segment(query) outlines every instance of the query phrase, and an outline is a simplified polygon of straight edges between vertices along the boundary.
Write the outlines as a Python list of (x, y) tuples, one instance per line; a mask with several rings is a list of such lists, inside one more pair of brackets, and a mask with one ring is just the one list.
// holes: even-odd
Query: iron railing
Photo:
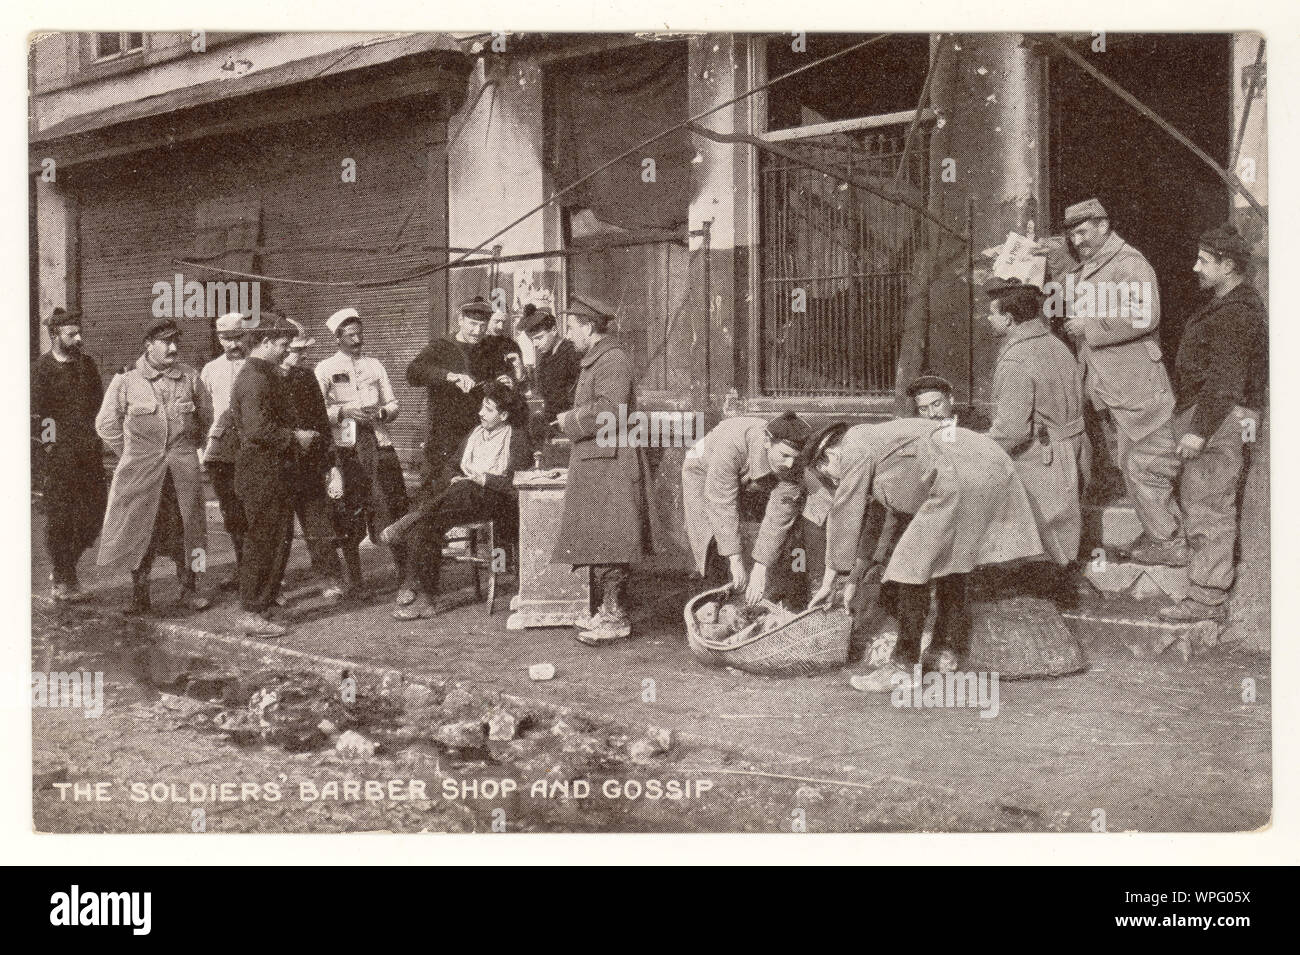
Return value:
[[(765, 151), (760, 159), (761, 271), (760, 367), (762, 393), (773, 396), (875, 395), (892, 393), (908, 296), (914, 282), (913, 266), (926, 238), (922, 217), (905, 205), (887, 200), (848, 183)], [(904, 157), (907, 125), (854, 133), (838, 133), (781, 144), (820, 163), (842, 168), (848, 176), (893, 182)], [(923, 128), (914, 132), (905, 179), (924, 198), (928, 177), (928, 132)]]

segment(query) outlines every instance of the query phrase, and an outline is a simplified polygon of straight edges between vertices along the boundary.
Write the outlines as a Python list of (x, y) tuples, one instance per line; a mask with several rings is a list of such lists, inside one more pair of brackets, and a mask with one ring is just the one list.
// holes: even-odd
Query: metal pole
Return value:
[(706, 403), (711, 400), (711, 307), (712, 303), (711, 288), (711, 227), (714, 220), (710, 219), (703, 222), (703, 281), (705, 301), (705, 375), (704, 373)]
[(974, 285), (973, 254), (973, 223), (975, 200), (974, 196), (968, 196), (966, 202), (965, 221), (967, 264), (966, 273), (968, 296), (968, 312), (967, 316), (968, 338), (968, 405), (973, 410), (974, 404), (973, 357), (973, 340)]

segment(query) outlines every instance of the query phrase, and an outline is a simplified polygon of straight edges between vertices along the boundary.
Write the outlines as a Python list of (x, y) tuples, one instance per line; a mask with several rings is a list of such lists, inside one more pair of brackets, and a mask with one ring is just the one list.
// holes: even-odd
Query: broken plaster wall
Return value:
[[(543, 159), (544, 141), (542, 67), (529, 57), (485, 51), (471, 72), (464, 105), (449, 123), (448, 166), (449, 246), (470, 249), (544, 200), (549, 187)], [(561, 267), (559, 258), (501, 263), (494, 282), (489, 266), (455, 268), (450, 271), (448, 328), (454, 328), (455, 306), (478, 294), (491, 299), (494, 289), (501, 289), (507, 308), (515, 312), (530, 300), (552, 310), (559, 304)], [(560, 247), (557, 208), (550, 206), (522, 221), (487, 246), (500, 245), (504, 256)], [(452, 252), (452, 262), (465, 253)]]
[[(959, 232), (966, 230), (967, 202), (971, 201), (975, 287), (973, 314), (969, 308), (970, 292), (964, 243), (946, 237), (939, 245), (939, 261), (931, 292), (927, 365), (953, 382), (960, 398), (968, 398), (977, 411), (988, 413), (997, 343), (984, 320), (978, 288), (987, 273), (988, 262), (980, 257), (981, 250), (1002, 243), (1010, 230), (1024, 233), (1032, 220), (1038, 235), (1047, 235), (1046, 133), (1047, 103), (1045, 68), (1042, 58), (1022, 46), (1020, 33), (940, 35), (942, 47), (932, 85), (932, 105), (938, 115), (930, 152), (930, 208)], [(944, 181), (944, 169), (951, 170), (954, 181)]]

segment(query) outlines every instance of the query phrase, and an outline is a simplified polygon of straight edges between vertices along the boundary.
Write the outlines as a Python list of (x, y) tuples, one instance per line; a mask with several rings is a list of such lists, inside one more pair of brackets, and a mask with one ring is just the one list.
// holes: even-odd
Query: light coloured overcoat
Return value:
[(1063, 565), (1077, 558), (1081, 533), (1080, 490), (1087, 481), (1090, 465), (1090, 450), (1084, 428), (1082, 370), (1066, 345), (1049, 331), (1040, 318), (1011, 326), (999, 353), (993, 381), (994, 420), (988, 434), (1012, 459), (1029, 496), (1045, 551), (1056, 562)]
[(135, 366), (116, 375), (106, 392), (96, 419), (96, 432), (119, 459), (112, 479), (97, 564), (104, 566), (121, 563), (131, 569), (137, 568), (149, 545), (166, 476), (170, 471), (184, 527), (185, 554), (193, 559), (196, 549), (206, 549), (206, 526), (202, 479), (197, 450), (207, 432), (211, 416), (210, 400), (196, 370), (180, 362), (164, 371), (152, 367), (142, 354)]
[[(1079, 359), (1086, 367), (1085, 387), (1096, 408), (1108, 408), (1117, 426), (1130, 441), (1139, 442), (1171, 419), (1175, 401), (1159, 344), (1160, 305), (1156, 274), (1144, 256), (1113, 232), (1093, 257), (1076, 265), (1066, 276), (1064, 301), (1066, 318), (1082, 317), (1085, 331), (1079, 341)], [(1118, 309), (1112, 291), (1123, 287), (1134, 288), (1133, 282), (1143, 295)], [(1089, 288), (1093, 297), (1093, 306), (1087, 305)], [(1073, 277), (1073, 294), (1067, 294)]]
[(782, 545), (803, 507), (804, 489), (800, 478), (783, 479), (771, 469), (765, 445), (766, 419), (752, 417), (725, 418), (686, 453), (682, 469), (682, 491), (685, 525), (697, 573), (704, 575), (709, 544), (716, 540), (718, 554), (725, 558), (742, 552), (740, 501), (743, 492), (759, 492), (765, 483), (772, 484), (752, 556), (754, 561), (770, 568), (780, 558)]
[(887, 509), (914, 516), (894, 548), (882, 580), (921, 585), (936, 578), (970, 571), (979, 566), (1041, 556), (1043, 549), (1028, 496), (1008, 455), (989, 438), (957, 426), (926, 419), (913, 418), (849, 427), (841, 441), (841, 476), (827, 519), (827, 566), (843, 574), (853, 571), (869, 503), (873, 498)]

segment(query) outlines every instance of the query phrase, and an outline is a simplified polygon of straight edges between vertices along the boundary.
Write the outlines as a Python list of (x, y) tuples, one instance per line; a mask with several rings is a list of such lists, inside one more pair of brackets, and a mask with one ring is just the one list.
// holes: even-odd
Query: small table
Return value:
[(513, 483), (519, 495), (519, 592), (511, 601), (511, 613), (506, 623), (507, 630), (521, 630), (525, 628), (572, 626), (577, 619), (590, 613), (590, 568), (583, 567), (575, 573), (568, 565), (551, 563), (551, 555), (559, 535), (563, 514), (567, 469), (559, 468), (550, 470), (533, 470), (516, 472)]

